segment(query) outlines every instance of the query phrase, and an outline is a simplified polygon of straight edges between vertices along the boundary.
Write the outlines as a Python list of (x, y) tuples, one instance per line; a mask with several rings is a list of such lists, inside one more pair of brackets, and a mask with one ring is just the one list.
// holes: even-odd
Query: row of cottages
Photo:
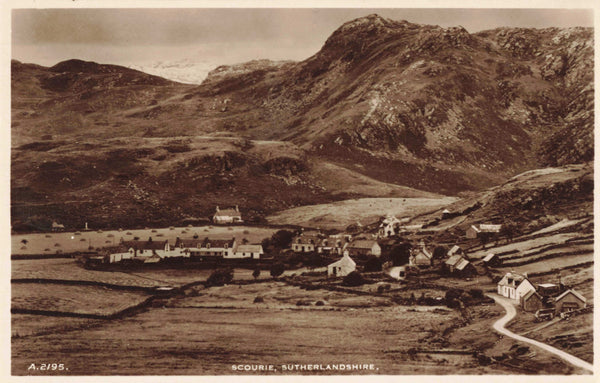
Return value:
[(118, 247), (109, 254), (109, 262), (114, 263), (129, 259), (142, 259), (146, 263), (155, 263), (165, 258), (173, 258), (178, 257), (196, 259), (212, 259), (216, 258), (231, 259), (260, 259), (264, 254), (263, 247), (259, 244), (247, 244), (237, 245), (236, 238), (228, 239), (210, 239), (207, 237), (202, 240), (198, 239), (183, 239), (177, 238), (173, 247), (171, 247), (168, 241), (122, 241)]
[(235, 258), (234, 251), (237, 243), (235, 238), (229, 239), (210, 239), (206, 237), (203, 239), (183, 239), (177, 238), (175, 245), (175, 249), (179, 250), (180, 254), (194, 258), (221, 257), (226, 258)]
[(143, 259), (145, 263), (156, 263), (162, 258), (169, 256), (171, 252), (171, 248), (169, 243), (167, 240), (163, 241), (155, 241), (149, 240), (147, 241), (122, 241), (115, 251), (109, 254), (109, 263), (116, 263), (124, 260), (137, 258), (138, 259)]
[(243, 223), (242, 216), (237, 205), (236, 204), (235, 208), (221, 209), (217, 205), (215, 214), (213, 216), (213, 222), (216, 224), (239, 223)]
[(469, 239), (475, 239), (479, 237), (483, 233), (489, 233), (496, 234), (501, 231), (502, 225), (500, 224), (480, 224), (478, 225), (471, 225), (466, 231), (466, 237)]

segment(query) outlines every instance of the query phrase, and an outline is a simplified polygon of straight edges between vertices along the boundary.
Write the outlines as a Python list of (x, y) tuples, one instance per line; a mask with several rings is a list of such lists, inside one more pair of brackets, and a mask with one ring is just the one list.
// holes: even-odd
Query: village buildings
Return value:
[(243, 223), (242, 216), (237, 205), (236, 204), (235, 208), (221, 209), (217, 205), (215, 214), (213, 216), (213, 222), (217, 224), (239, 223)]

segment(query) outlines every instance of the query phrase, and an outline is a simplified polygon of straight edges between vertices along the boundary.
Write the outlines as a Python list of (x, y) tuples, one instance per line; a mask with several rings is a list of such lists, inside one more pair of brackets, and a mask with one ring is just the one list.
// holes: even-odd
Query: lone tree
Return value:
[(279, 230), (273, 234), (271, 238), (271, 245), (277, 248), (283, 249), (289, 247), (294, 236), (294, 233), (290, 231), (286, 230)]
[(255, 268), (252, 274), (252, 276), (253, 276), (255, 280), (260, 276), (261, 270), (259, 268)]
[(284, 265), (281, 263), (274, 263), (271, 267), (270, 271), (270, 275), (275, 278), (278, 277), (283, 274), (283, 273), (285, 269)]

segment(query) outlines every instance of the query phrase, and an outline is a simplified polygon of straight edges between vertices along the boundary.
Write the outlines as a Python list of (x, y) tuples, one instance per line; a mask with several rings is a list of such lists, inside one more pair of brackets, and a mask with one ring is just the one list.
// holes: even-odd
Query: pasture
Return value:
[(177, 237), (184, 238), (191, 238), (196, 235), (200, 238), (209, 237), (213, 239), (228, 239), (235, 237), (239, 244), (245, 238), (251, 243), (260, 243), (263, 239), (271, 236), (277, 229), (262, 227), (236, 226), (200, 226), (188, 227), (180, 227), (136, 229), (131, 230), (123, 229), (102, 231), (104, 230), (88, 231), (18, 234), (11, 236), (11, 254), (16, 255), (48, 254), (46, 255), (87, 251), (91, 248), (93, 250), (100, 248), (118, 245), (121, 239), (126, 240), (132, 240), (137, 237), (141, 240), (146, 240), (150, 237), (155, 241), (169, 240), (170, 243), (174, 243)]

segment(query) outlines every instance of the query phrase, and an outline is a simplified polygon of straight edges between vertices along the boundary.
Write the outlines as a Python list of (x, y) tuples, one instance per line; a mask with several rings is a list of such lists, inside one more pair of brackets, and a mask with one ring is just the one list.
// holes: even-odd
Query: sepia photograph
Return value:
[(76, 2), (40, 2), (9, 7), (10, 33), (6, 75), (7, 191), (10, 195), (7, 276), (7, 354), (7, 374), (14, 377), (135, 376), (297, 377), (302, 376), (407, 376), (490, 375), (561, 376), (588, 382), (594, 380), (594, 8), (408, 8), (422, 3), (370, 7), (367, 2), (337, 2), (328, 8), (283, 6), (203, 7), (155, 8), (153, 1), (137, 2), (147, 7), (90, 8)]

